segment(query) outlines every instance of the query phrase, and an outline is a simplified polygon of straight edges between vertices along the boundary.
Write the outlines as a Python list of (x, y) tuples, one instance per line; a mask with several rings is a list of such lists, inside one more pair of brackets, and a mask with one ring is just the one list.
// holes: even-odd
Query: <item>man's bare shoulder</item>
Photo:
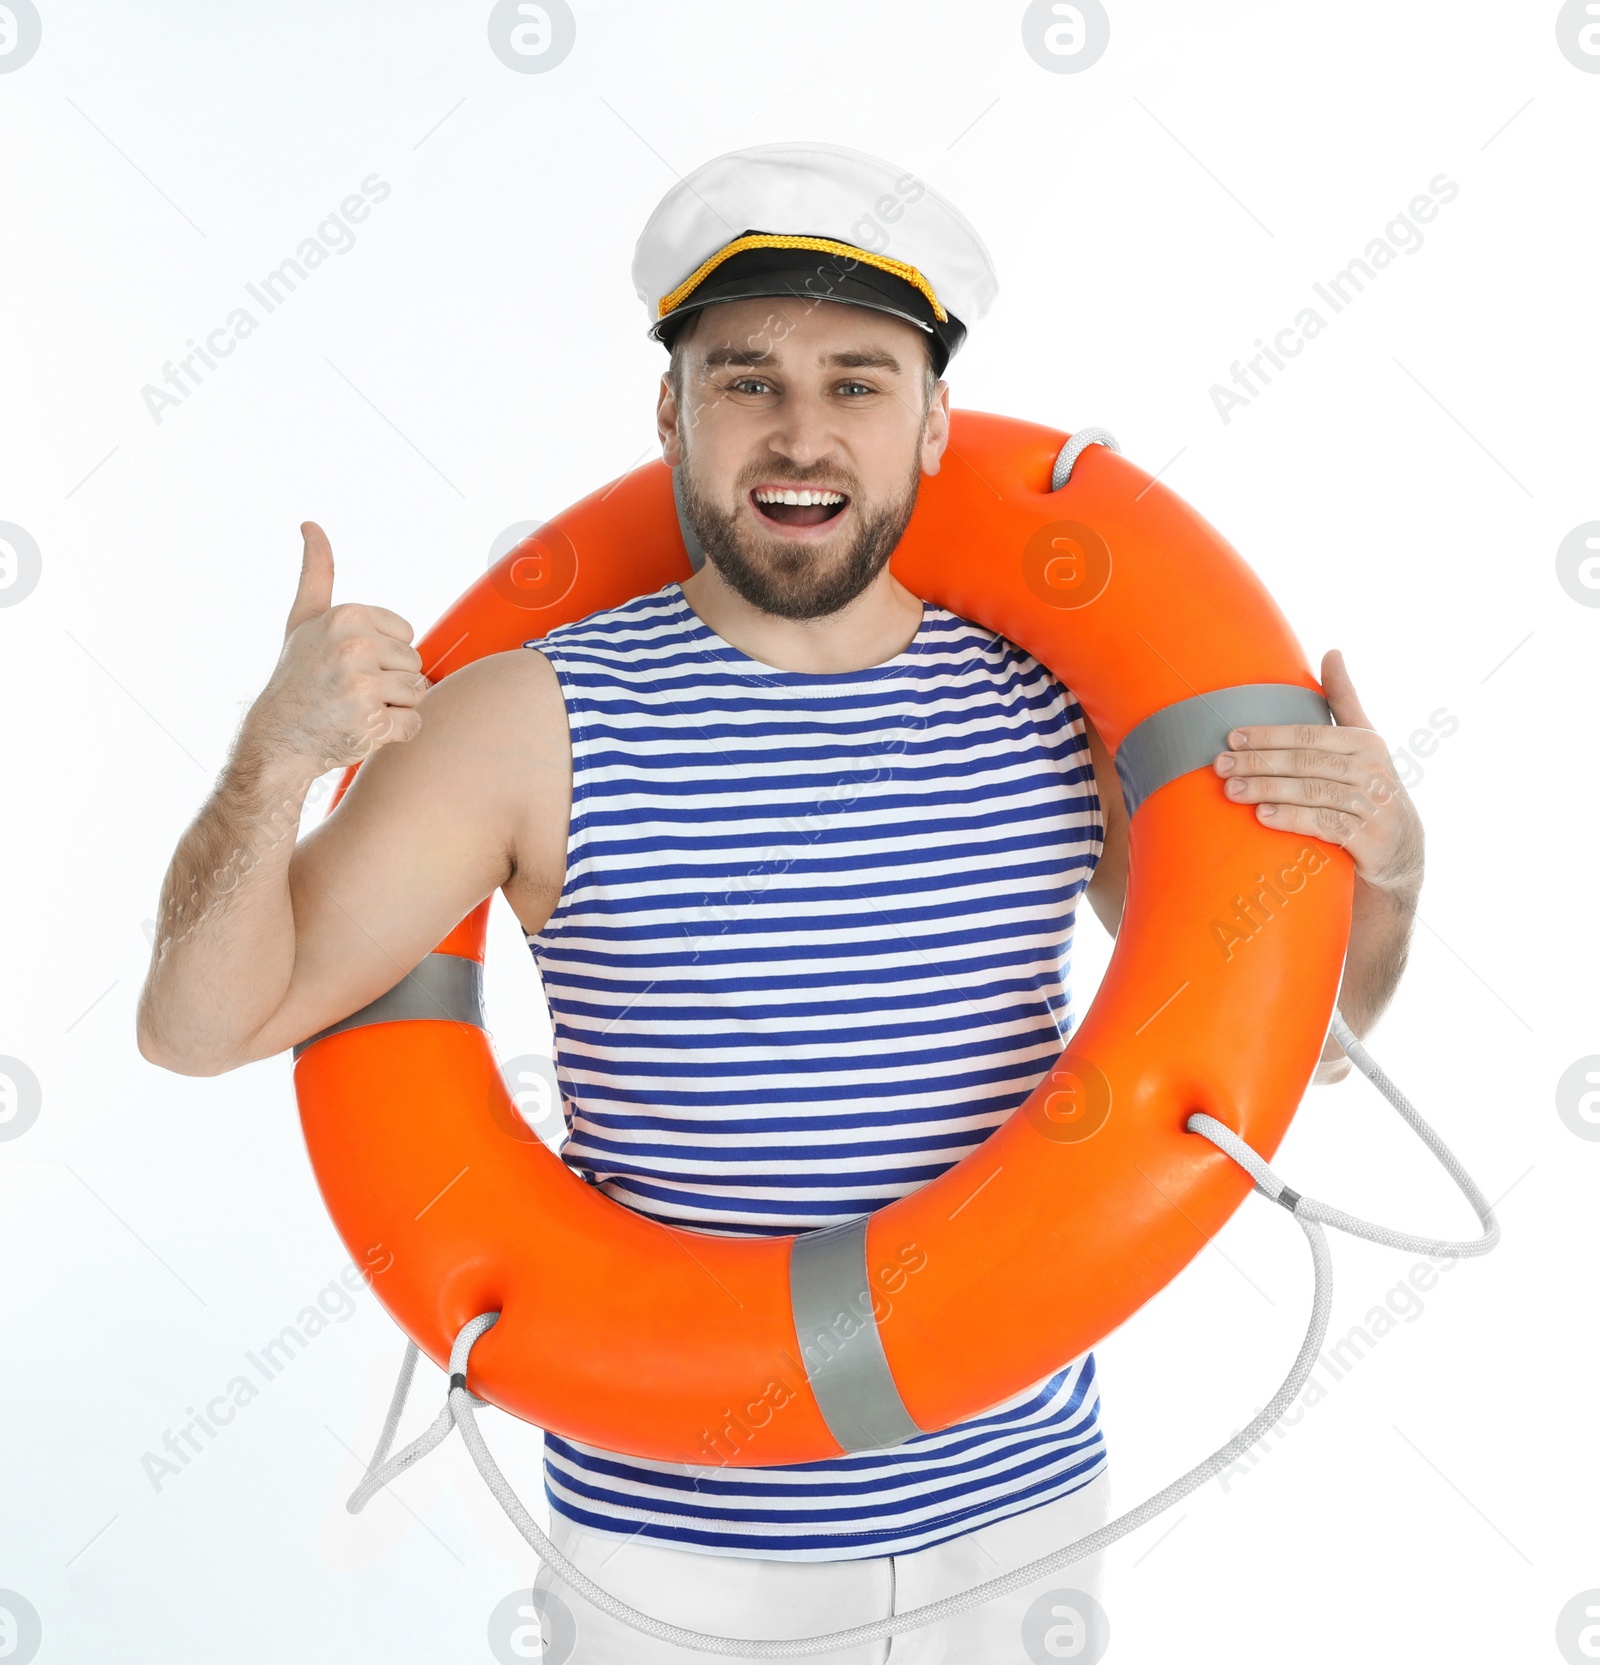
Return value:
[(484, 656), (451, 673), (430, 688), (420, 708), (425, 736), (431, 731), (432, 744), (467, 748), (475, 758), (502, 761), (518, 774), (524, 767), (562, 759), (569, 751), (564, 699), (552, 664), (538, 651), (521, 647)]
[(536, 649), (520, 647), (483, 656), (454, 672), (430, 689), (429, 700), (439, 706), (450, 705), (452, 719), (469, 716), (481, 722), (518, 726), (541, 723), (557, 711), (564, 711), (564, 702), (555, 670), (548, 658)]
[(553, 665), (539, 650), (521, 647), (484, 656), (449, 676), (430, 691), (423, 715), (429, 721), (428, 703), (439, 699), (444, 736), (470, 737), (475, 752), (494, 761), (510, 798), (513, 873), (503, 890), (526, 929), (539, 930), (564, 882), (571, 797), (571, 748), (565, 700)]

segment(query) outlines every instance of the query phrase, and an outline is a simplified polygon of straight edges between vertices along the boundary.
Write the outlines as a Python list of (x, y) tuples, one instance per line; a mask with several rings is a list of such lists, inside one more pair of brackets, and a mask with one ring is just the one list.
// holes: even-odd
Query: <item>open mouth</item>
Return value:
[(795, 488), (778, 485), (764, 485), (753, 488), (748, 497), (758, 516), (775, 527), (798, 530), (822, 527), (839, 516), (849, 504), (848, 494), (825, 488)]

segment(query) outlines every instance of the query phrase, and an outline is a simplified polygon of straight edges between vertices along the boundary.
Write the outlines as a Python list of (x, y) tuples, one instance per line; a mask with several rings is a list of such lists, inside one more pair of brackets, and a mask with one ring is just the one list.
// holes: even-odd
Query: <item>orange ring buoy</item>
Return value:
[[(563, 1436), (645, 1459), (726, 1464), (715, 1443), (736, 1423), (733, 1466), (791, 1464), (884, 1446), (979, 1415), (1095, 1345), (1177, 1275), (1252, 1189), (1248, 1174), (1183, 1124), (1194, 1110), (1212, 1114), (1270, 1160), (1287, 1128), (1325, 1041), (1350, 925), (1354, 865), (1338, 847), (1272, 830), (1226, 796), (1209, 763), (1238, 723), (1328, 722), (1327, 708), (1285, 618), (1240, 556), (1176, 495), (1104, 445), (1085, 449), (1060, 492), (1048, 489), (1065, 433), (997, 416), (955, 411), (943, 469), (927, 480), (890, 569), (913, 593), (1011, 638), (1068, 683), (1116, 759), (1130, 813), (1130, 876), (1116, 949), (1097, 995), (1060, 1058), (1017, 1112), (939, 1178), (851, 1223), (780, 1238), (725, 1236), (667, 1225), (618, 1204), (581, 1180), (520, 1121), (498, 1070), (479, 1007), (487, 899), (394, 991), (296, 1048), (295, 1085), (311, 1163), (339, 1235), (396, 1323), (442, 1368), (464, 1323), (489, 1310), (503, 1315), (472, 1349), (470, 1388), (487, 1401)], [(667, 467), (653, 461), (572, 507), (512, 551), (449, 610), (419, 646), (432, 678), (690, 574)]]

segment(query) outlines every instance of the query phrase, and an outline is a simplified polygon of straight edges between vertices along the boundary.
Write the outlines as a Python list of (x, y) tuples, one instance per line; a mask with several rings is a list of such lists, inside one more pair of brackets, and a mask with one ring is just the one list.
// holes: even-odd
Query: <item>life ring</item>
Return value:
[[(927, 479), (890, 569), (910, 591), (1019, 643), (1072, 689), (1115, 757), (1131, 822), (1126, 907), (1104, 982), (1062, 1055), (1015, 1114), (938, 1179), (856, 1221), (784, 1238), (733, 1237), (666, 1225), (616, 1203), (568, 1169), (515, 1112), (481, 1021), (486, 899), (391, 993), (296, 1047), (295, 1084), (310, 1161), (340, 1238), (397, 1324), (442, 1368), (469, 1319), (501, 1313), (470, 1354), (470, 1390), (517, 1417), (607, 1450), (686, 1464), (792, 1464), (885, 1447), (981, 1414), (1094, 1346), (1176, 1276), (1253, 1188), (1248, 1174), (1184, 1122), (1207, 1112), (1270, 1160), (1290, 1122), (1327, 1036), (1350, 925), (1354, 866), (1339, 847), (1267, 829), (1207, 766), (1237, 724), (1329, 722), (1330, 714), (1287, 621), (1247, 564), (1191, 507), (1120, 454), (1032, 423), (958, 410), (941, 472)], [(470, 588), (419, 644), (431, 678), (691, 573), (667, 467), (658, 461), (640, 467), (550, 521)]]

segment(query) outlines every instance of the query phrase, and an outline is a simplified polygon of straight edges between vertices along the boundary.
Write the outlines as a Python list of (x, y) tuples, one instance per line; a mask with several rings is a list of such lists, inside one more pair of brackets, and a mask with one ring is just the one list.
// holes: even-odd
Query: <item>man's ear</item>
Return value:
[(670, 467), (675, 468), (682, 462), (682, 449), (679, 432), (679, 414), (678, 405), (667, 374), (663, 374), (660, 385), (656, 417), (658, 436), (661, 444), (663, 461)]
[(947, 382), (941, 379), (938, 383), (925, 422), (921, 453), (922, 473), (933, 476), (939, 472), (941, 459), (949, 438), (949, 391)]

